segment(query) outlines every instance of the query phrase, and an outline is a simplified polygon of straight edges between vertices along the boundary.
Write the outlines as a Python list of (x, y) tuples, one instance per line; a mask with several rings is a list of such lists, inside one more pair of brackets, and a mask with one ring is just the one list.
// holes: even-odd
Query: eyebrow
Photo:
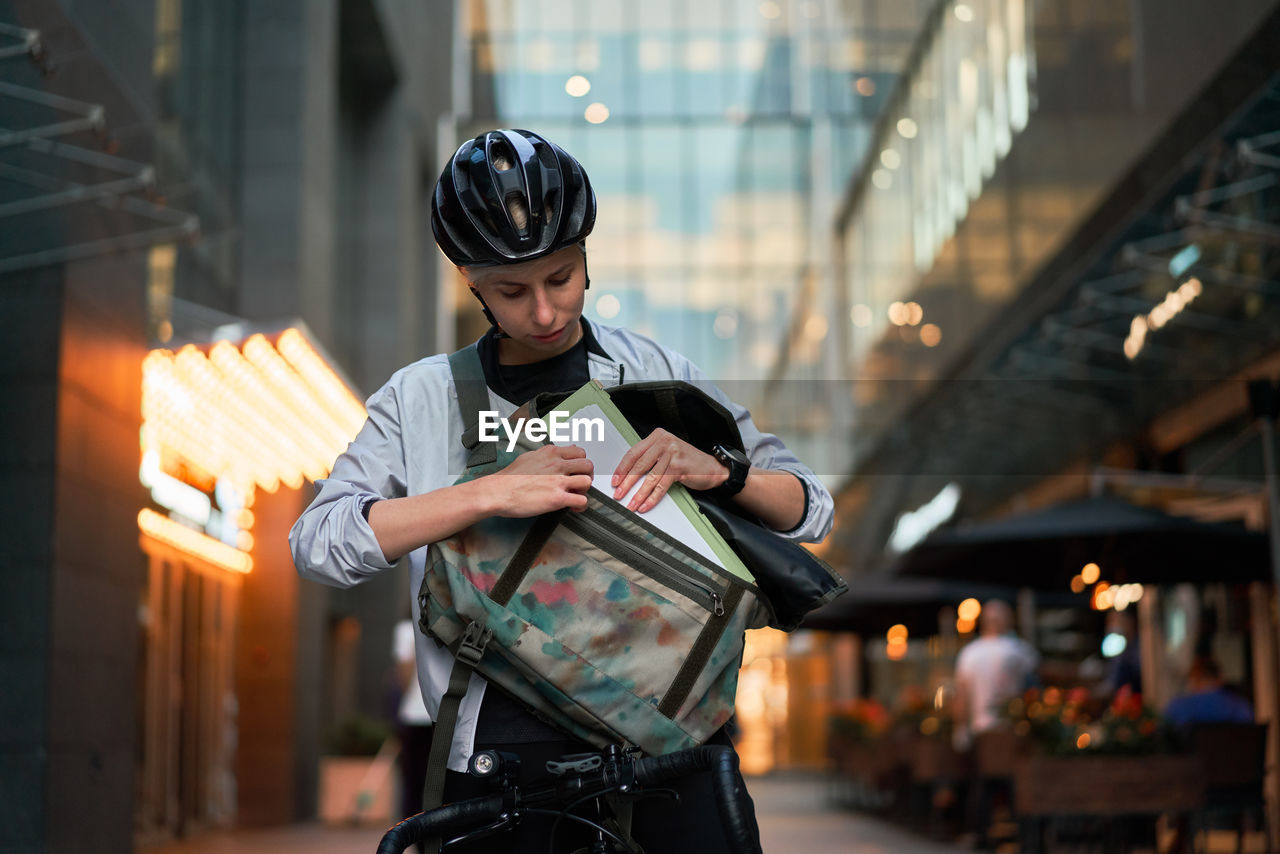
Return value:
[[(491, 285), (497, 287), (526, 287), (528, 283), (524, 282), (505, 280), (490, 282)], [(571, 261), (548, 274), (548, 278), (555, 277), (570, 272), (575, 265), (575, 261)]]

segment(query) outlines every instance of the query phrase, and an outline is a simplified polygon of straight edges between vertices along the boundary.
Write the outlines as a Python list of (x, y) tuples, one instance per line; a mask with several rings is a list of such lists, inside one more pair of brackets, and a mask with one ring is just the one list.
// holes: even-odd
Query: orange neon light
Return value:
[(143, 534), (155, 540), (183, 551), (226, 570), (243, 574), (251, 573), (254, 558), (248, 554), (172, 520), (165, 516), (149, 509), (142, 509), (138, 515), (138, 527)]
[(364, 408), (344, 383), (315, 351), (297, 329), (289, 329), (281, 334), (277, 347), (281, 354), (312, 388), (317, 398), (350, 436), (354, 436), (362, 426), (366, 413)]
[(239, 346), (224, 340), (205, 351), (189, 344), (174, 352), (162, 348), (151, 352), (143, 360), (141, 445), (144, 454), (153, 450), (203, 483), (230, 482), (244, 502), (235, 519), (241, 529), (236, 548), (184, 526), (159, 513), (144, 509), (137, 518), (142, 533), (230, 571), (246, 573), (252, 569), (252, 508), (256, 489), (273, 493), (282, 485), (299, 489), (305, 481), (327, 477), (332, 463), (362, 427), (366, 412), (351, 390), (299, 330), (291, 329), (282, 334), (274, 347), (265, 336), (256, 333)]
[(365, 410), (350, 390), (297, 329), (282, 333), (276, 349), (262, 334), (251, 336), (240, 349), (226, 340), (213, 346), (207, 354), (189, 344), (177, 352), (154, 350), (143, 363), (143, 446), (180, 456), (199, 471), (230, 480), (242, 495), (251, 495), (255, 487), (273, 493), (282, 484), (292, 488), (327, 476), (332, 463), (364, 423)]

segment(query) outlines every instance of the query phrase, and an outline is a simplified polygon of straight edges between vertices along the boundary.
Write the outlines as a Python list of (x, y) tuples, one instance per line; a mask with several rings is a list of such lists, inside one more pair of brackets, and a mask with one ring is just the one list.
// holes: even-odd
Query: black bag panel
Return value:
[(847, 583), (831, 566), (798, 544), (710, 500), (704, 499), (695, 493), (701, 512), (741, 559), (753, 576), (765, 602), (772, 614), (769, 626), (785, 631), (795, 630), (805, 615), (848, 591)]

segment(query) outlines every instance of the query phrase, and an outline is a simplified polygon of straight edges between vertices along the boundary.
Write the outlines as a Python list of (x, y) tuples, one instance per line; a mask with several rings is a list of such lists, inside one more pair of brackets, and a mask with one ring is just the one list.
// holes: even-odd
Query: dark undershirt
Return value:
[[(563, 353), (534, 363), (514, 365), (500, 364), (498, 338), (491, 331), (477, 343), (487, 385), (502, 398), (516, 405), (522, 405), (540, 393), (576, 390), (589, 381), (586, 334), (572, 347)], [(566, 739), (565, 733), (538, 718), (521, 703), (490, 683), (486, 689), (477, 724), (475, 741), (478, 749), (483, 745), (546, 742)]]
[(586, 336), (581, 337), (575, 345), (561, 354), (534, 363), (506, 365), (499, 362), (499, 339), (491, 332), (479, 340), (478, 347), (487, 385), (502, 398), (518, 406), (524, 404), (540, 393), (576, 390), (589, 381)]

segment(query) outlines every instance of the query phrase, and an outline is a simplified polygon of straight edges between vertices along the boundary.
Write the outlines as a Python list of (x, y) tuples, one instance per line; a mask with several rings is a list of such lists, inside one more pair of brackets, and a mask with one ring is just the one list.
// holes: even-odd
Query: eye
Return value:
[(524, 288), (516, 288), (514, 289), (509, 289), (499, 290), (499, 294), (503, 299), (510, 300), (517, 299), (524, 294)]
[(568, 283), (571, 277), (568, 276), (549, 279), (548, 284), (552, 286), (561, 286)]

